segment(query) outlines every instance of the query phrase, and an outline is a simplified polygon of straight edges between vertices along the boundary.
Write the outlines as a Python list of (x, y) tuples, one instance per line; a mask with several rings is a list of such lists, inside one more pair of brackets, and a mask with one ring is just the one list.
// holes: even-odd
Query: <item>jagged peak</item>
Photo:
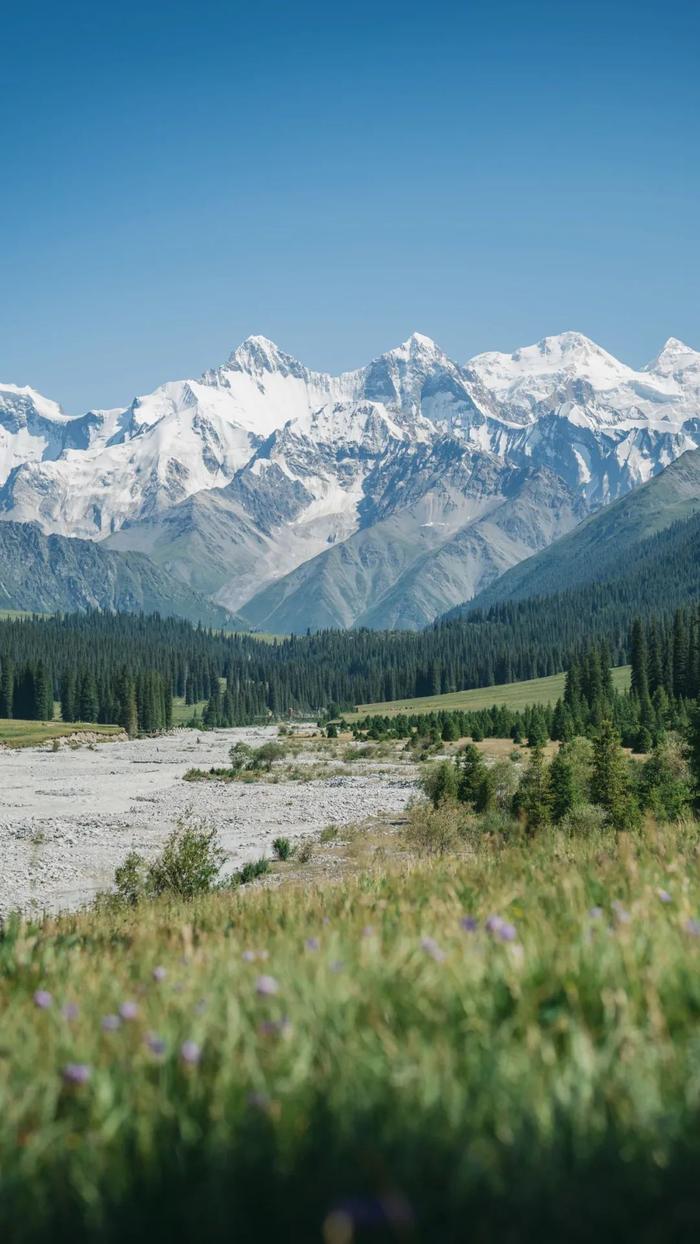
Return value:
[(700, 353), (681, 340), (672, 336), (667, 339), (658, 355), (642, 369), (649, 372), (667, 372), (676, 370), (681, 366), (690, 361), (700, 360)]
[(293, 361), (290, 356), (281, 351), (277, 345), (272, 340), (261, 334), (254, 334), (246, 337), (244, 341), (233, 350), (227, 361), (227, 367), (244, 365), (248, 366), (252, 365), (265, 370), (270, 370), (282, 362)]

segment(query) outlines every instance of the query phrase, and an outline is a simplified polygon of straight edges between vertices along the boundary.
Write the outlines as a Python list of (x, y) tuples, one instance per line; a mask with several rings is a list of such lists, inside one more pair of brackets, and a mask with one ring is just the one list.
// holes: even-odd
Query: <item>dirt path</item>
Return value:
[(351, 773), (304, 782), (255, 783), (185, 783), (181, 777), (188, 768), (226, 765), (229, 748), (238, 739), (257, 744), (277, 735), (274, 729), (238, 729), (200, 733), (184, 729), (159, 739), (101, 744), (56, 752), (30, 749), (0, 752), (0, 915), (17, 908), (49, 911), (79, 905), (110, 883), (116, 867), (131, 849), (153, 854), (181, 816), (197, 815), (216, 825), (229, 858), (227, 867), (233, 869), (243, 861), (270, 853), (273, 839), (281, 834), (293, 840), (317, 834), (325, 825), (356, 822), (380, 812), (400, 812), (415, 791), (410, 770), (398, 764), (380, 767), (358, 763)]

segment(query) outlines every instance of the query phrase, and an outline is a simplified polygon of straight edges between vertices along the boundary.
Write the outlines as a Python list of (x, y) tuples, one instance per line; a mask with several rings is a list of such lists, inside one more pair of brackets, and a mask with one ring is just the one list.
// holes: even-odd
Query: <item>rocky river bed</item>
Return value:
[[(277, 736), (273, 728), (202, 731), (180, 729), (158, 738), (46, 749), (0, 750), (0, 916), (14, 909), (43, 912), (79, 906), (110, 884), (117, 866), (131, 849), (152, 856), (182, 817), (201, 817), (218, 829), (230, 871), (247, 860), (270, 854), (273, 840), (281, 834), (293, 841), (315, 836), (327, 825), (360, 822), (371, 816), (402, 811), (416, 791), (413, 767), (398, 763), (376, 764), (360, 760), (306, 781), (212, 782), (189, 783), (182, 780), (187, 769), (226, 765), (230, 746), (240, 740), (257, 745)], [(301, 766), (316, 761), (311, 740), (307, 751), (296, 759)]]

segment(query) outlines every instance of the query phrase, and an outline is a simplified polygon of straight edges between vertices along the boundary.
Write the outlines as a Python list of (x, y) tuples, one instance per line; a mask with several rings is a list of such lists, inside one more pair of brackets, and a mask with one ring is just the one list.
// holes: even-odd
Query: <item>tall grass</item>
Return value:
[(465, 858), (444, 857), (369, 873), (335, 885), (280, 887), (76, 915), (34, 926), (10, 921), (0, 944), (0, 1227), (11, 1241), (60, 1240), (355, 1241), (692, 1240), (700, 1227), (697, 1163), (700, 1158), (700, 835), (694, 823), (634, 838), (597, 835), (587, 841), (551, 834), (533, 844), (483, 845)]

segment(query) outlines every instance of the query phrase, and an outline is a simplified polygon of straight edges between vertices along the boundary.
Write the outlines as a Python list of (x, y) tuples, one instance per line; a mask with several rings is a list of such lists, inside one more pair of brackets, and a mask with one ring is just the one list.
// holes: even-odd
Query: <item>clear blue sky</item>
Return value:
[(3, 6), (0, 111), (0, 379), (35, 385), (73, 411), (126, 402), (166, 379), (195, 374), (219, 362), (248, 333), (263, 333), (312, 366), (336, 371), (360, 364), (417, 330), (433, 336), (458, 361), (486, 348), (509, 349), (570, 327), (583, 331), (631, 363), (642, 363), (671, 334), (700, 347), (700, 73), (700, 7), (688, 0), (477, 2), (330, 2), (94, 0), (8, 0)]

